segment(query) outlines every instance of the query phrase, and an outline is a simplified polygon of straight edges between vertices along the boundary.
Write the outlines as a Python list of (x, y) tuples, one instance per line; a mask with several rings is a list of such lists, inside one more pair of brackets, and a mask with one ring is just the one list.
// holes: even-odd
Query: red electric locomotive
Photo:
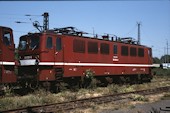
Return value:
[(16, 83), (17, 78), (16, 77), (15, 73), (14, 72), (15, 63), (14, 56), (15, 47), (13, 39), (13, 33), (11, 28), (5, 27), (0, 26), (0, 86), (5, 85), (3, 84)]
[(76, 31), (73, 27), (67, 27), (51, 30), (45, 30), (44, 32), (36, 33), (25, 35), (20, 37), (19, 48), (19, 59), (20, 66), (18, 67), (19, 73), (18, 77), (21, 82), (26, 83), (31, 85), (29, 86), (37, 86), (37, 84), (49, 83), (54, 85), (60, 83), (60, 81), (65, 81), (72, 84), (73, 82), (77, 83), (85, 79), (89, 78), (91, 72), (97, 79), (101, 80), (101, 82), (109, 80), (113, 81), (118, 79), (122, 77), (129, 80), (134, 81), (138, 81), (149, 80), (153, 77), (151, 76), (152, 58), (152, 53), (151, 48), (144, 46), (140, 45), (135, 42), (130, 38), (122, 38), (124, 39), (117, 38), (113, 38), (110, 40), (108, 35), (103, 37), (103, 40), (96, 37), (89, 37), (83, 36), (83, 32)]

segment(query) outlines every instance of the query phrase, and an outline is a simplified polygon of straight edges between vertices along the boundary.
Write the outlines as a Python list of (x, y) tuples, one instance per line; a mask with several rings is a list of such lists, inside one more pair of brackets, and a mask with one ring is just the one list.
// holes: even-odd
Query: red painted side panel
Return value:
[(39, 76), (40, 74), (39, 79), (41, 81), (51, 81), (55, 80), (55, 76), (54, 69), (44, 69), (40, 70)]
[(2, 66), (1, 70), (2, 68), (2, 76), (1, 80), (2, 80), (0, 83), (15, 83), (17, 78), (16, 77), (15, 73), (14, 72), (14, 66)]
[[(49, 80), (49, 81), (54, 80), (57, 74), (63, 72), (63, 76), (65, 77), (80, 76), (85, 76), (85, 72), (87, 69), (91, 69), (95, 74), (96, 76), (115, 75), (121, 75), (142, 74), (150, 74), (149, 67), (145, 66), (141, 66), (143, 65), (147, 65), (152, 64), (151, 58), (152, 59), (151, 55), (149, 55), (150, 48), (148, 48), (144, 46), (129, 44), (122, 43), (114, 41), (110, 41), (98, 39), (84, 37), (74, 36), (62, 35), (58, 35), (54, 33), (43, 33), (40, 38), (40, 47), (38, 51), (39, 51), (39, 79), (40, 81), (44, 81)], [(121, 53), (121, 46), (128, 46), (129, 51), (130, 51), (130, 47), (139, 48), (143, 48), (144, 50), (144, 57), (132, 56), (122, 56)], [(73, 39), (82, 40), (85, 42), (85, 53), (79, 53), (73, 52)], [(88, 53), (88, 46), (87, 48), (88, 41), (98, 42), (98, 53), (96, 54)], [(101, 54), (100, 51), (101, 49), (99, 44), (104, 43), (109, 44), (109, 50), (110, 48), (109, 54)], [(52, 37), (52, 45), (51, 49), (46, 47), (48, 37)], [(61, 50), (57, 50), (57, 44), (56, 40), (57, 38), (61, 38)], [(116, 44), (118, 49), (118, 53), (117, 54), (113, 54), (113, 45)], [(26, 51), (25, 51), (21, 54), (23, 55), (28, 52)], [(30, 53), (28, 54), (31, 54), (31, 50)], [(32, 53), (34, 52), (33, 50)]]
[(1, 27), (0, 25), (0, 83), (11, 83), (16, 82), (16, 75), (14, 73), (14, 68), (15, 64), (14, 59), (14, 54), (15, 48), (14, 44), (13, 37), (12, 29), (11, 29), (7, 27)]
[(89, 67), (71, 66), (65, 66), (64, 71), (64, 75), (65, 77), (74, 76), (83, 76), (85, 75), (85, 71), (88, 69), (92, 70), (95, 74), (97, 76), (113, 75), (125, 75), (140, 74), (149, 74), (149, 68), (131, 67), (103, 67), (105, 66), (97, 67), (93, 66)]
[[(91, 39), (83, 38), (81, 39), (86, 41), (86, 53), (77, 53), (73, 52), (73, 47), (72, 43), (74, 38), (77, 38), (75, 37), (70, 36), (63, 38), (65, 46), (64, 49), (64, 51), (68, 51), (64, 53), (64, 61), (70, 63), (95, 63), (104, 64), (102, 63), (109, 64), (143, 64), (147, 65), (151, 64), (151, 57), (148, 56), (148, 48), (147, 48), (143, 46), (127, 44), (125, 44), (117, 42), (112, 42), (100, 40), (96, 40), (94, 41), (98, 42), (98, 46), (99, 48), (99, 44), (102, 42), (108, 43), (110, 46), (110, 54), (108, 55), (103, 55), (99, 53), (97, 54), (88, 54), (87, 51), (87, 41), (89, 40), (93, 40), (95, 39)], [(74, 76), (84, 76), (83, 72), (84, 73), (87, 69), (90, 69), (94, 71), (96, 76), (109, 75), (120, 75), (139, 74), (149, 74), (149, 67), (135, 67), (129, 66), (131, 67), (123, 66), (64, 66), (64, 75), (65, 77)], [(129, 55), (130, 56), (121, 56), (121, 46), (124, 45), (125, 45), (129, 47), (130, 50), (130, 47), (143, 48), (144, 48), (144, 52), (145, 56), (143, 57), (139, 57), (137, 56), (133, 57)], [(118, 54), (116, 55), (113, 54), (113, 44), (117, 44), (118, 46)], [(114, 56), (117, 60), (118, 59), (117, 61), (113, 61)]]

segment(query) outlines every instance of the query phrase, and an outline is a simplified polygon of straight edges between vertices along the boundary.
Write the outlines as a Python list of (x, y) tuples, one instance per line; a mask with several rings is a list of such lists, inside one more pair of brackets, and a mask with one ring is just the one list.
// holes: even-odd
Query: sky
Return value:
[[(111, 1), (0, 1), (0, 26), (6, 26), (12, 28), (14, 33), (14, 40), (17, 48), (19, 40), (19, 37), (28, 33), (29, 32), (39, 32), (32, 26), (32, 22), (37, 21), (43, 26), (43, 18), (41, 15), (45, 12), (49, 12), (49, 25), (50, 29), (71, 26), (73, 26), (82, 31), (90, 33), (94, 33), (99, 35), (103, 35), (107, 33), (109, 34), (113, 34), (119, 37), (132, 37), (137, 39), (137, 22), (141, 22), (141, 44), (152, 48), (153, 52), (153, 57), (158, 57), (159, 59), (162, 55), (167, 54), (167, 45), (169, 49), (168, 54), (170, 54), (170, 0), (151, 0), (147, 1), (143, 0), (137, 1), (124, 0), (116, 1)], [(15, 23), (16, 21), (27, 22), (20, 24)], [(29, 14), (33, 16), (26, 16), (24, 15)]]

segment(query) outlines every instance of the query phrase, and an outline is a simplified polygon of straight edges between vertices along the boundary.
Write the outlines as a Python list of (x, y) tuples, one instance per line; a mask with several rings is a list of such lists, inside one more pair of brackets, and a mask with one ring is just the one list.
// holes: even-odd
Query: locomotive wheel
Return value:
[(44, 87), (46, 91), (50, 91), (51, 83), (47, 81), (45, 82), (43, 82), (43, 87)]
[(29, 84), (29, 88), (33, 90), (37, 89), (39, 86), (39, 82), (37, 81), (31, 81)]
[(50, 91), (53, 93), (57, 93), (62, 91), (66, 89), (67, 85), (66, 83), (62, 82), (54, 81), (56, 82), (52, 82), (50, 86)]
[(67, 81), (68, 87), (70, 89), (73, 91), (77, 91), (80, 87), (82, 87), (80, 80), (80, 78), (78, 77), (74, 77), (72, 78), (70, 79), (72, 80)]
[(52, 91), (54, 91), (54, 93), (57, 93), (62, 91), (62, 83), (58, 82), (59, 83), (55, 83), (53, 87)]
[(112, 84), (113, 82), (113, 78), (109, 77), (107, 77), (105, 78), (108, 83), (108, 84)]
[(150, 75), (144, 74), (146, 75), (142, 75), (141, 78), (142, 82), (147, 82), (145, 83), (151, 82), (151, 77), (148, 76)]
[(140, 74), (137, 75), (138, 84), (142, 84), (143, 83), (142, 79), (142, 75)]

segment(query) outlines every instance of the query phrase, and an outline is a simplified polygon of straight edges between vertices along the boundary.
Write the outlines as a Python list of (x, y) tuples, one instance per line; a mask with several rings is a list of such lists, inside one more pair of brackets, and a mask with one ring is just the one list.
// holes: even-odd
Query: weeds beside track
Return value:
[(143, 90), (130, 92), (126, 93), (121, 93), (109, 95), (103, 96), (93, 97), (91, 98), (81, 99), (65, 102), (51, 104), (36, 106), (29, 107), (18, 109), (13, 110), (1, 111), (3, 113), (28, 113), (32, 112), (39, 113), (44, 112), (42, 113), (53, 112), (62, 112), (75, 109), (78, 108), (86, 108), (90, 106), (90, 103), (100, 104), (107, 103), (114, 101), (116, 101), (124, 99), (130, 99), (129, 94), (135, 94), (146, 95), (155, 94), (159, 93), (166, 92), (170, 91), (170, 86), (166, 86), (168, 87), (163, 87), (152, 89)]

